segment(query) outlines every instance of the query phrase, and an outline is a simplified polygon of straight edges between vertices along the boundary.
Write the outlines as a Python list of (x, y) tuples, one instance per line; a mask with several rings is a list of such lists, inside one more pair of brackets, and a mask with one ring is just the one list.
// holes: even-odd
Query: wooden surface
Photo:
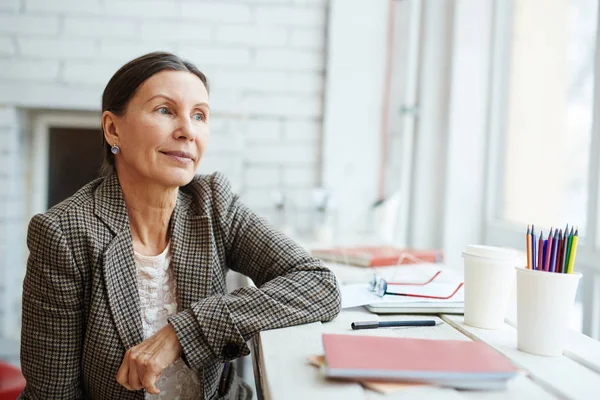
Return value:
[[(326, 323), (316, 323), (263, 332), (253, 341), (255, 361), (255, 372), (258, 397), (276, 400), (283, 399), (342, 399), (346, 400), (361, 399), (487, 399), (591, 399), (600, 398), (600, 342), (576, 333), (571, 334), (564, 356), (551, 358), (531, 355), (516, 350), (516, 330), (508, 324), (501, 330), (482, 330), (464, 325), (462, 316), (446, 316), (434, 317), (444, 323), (434, 327), (389, 328), (358, 331), (350, 330), (350, 323), (357, 320), (428, 319), (432, 317), (401, 315), (389, 316), (377, 316), (361, 308), (343, 310), (334, 321)], [(320, 371), (307, 363), (307, 356), (324, 354), (320, 335), (324, 333), (350, 333), (358, 335), (371, 335), (439, 339), (478, 340), (485, 342), (507, 356), (517, 365), (529, 373), (510, 382), (506, 390), (498, 391), (458, 391), (446, 388), (428, 387), (416, 387), (385, 395), (379, 394), (352, 382), (337, 382), (325, 379)]]

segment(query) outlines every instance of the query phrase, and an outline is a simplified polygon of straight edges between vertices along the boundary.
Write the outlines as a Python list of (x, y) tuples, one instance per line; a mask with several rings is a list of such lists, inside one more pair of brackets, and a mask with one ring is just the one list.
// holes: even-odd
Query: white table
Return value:
[[(564, 356), (551, 358), (536, 356), (521, 352), (516, 349), (516, 331), (508, 320), (503, 329), (493, 331), (474, 328), (464, 325), (462, 316), (442, 315), (436, 318), (445, 322), (435, 327), (389, 328), (353, 331), (349, 327), (352, 321), (369, 320), (411, 319), (432, 317), (403, 315), (387, 316), (376, 316), (361, 307), (342, 311), (335, 320), (327, 323), (316, 323), (262, 332), (253, 339), (253, 360), (258, 399), (291, 400), (296, 399), (325, 400), (340, 399), (346, 400), (361, 399), (499, 399), (600, 399), (600, 342), (578, 333), (572, 332)], [(508, 357), (519, 367), (529, 372), (529, 376), (521, 376), (512, 381), (506, 390), (494, 392), (475, 391), (471, 392), (426, 386), (410, 388), (387, 395), (378, 394), (352, 382), (336, 382), (325, 379), (319, 370), (307, 363), (307, 356), (324, 354), (320, 336), (323, 332), (438, 339), (480, 340), (497, 349)]]

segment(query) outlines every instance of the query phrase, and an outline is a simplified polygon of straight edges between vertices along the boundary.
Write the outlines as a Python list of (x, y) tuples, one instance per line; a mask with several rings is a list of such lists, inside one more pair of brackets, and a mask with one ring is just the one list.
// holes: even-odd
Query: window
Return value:
[(594, 61), (596, 40), (598, 4), (596, 0), (562, 0), (549, 2), (544, 0), (513, 1), (508, 30), (507, 62), (504, 133), (501, 140), (504, 150), (501, 160), (502, 187), (495, 217), (501, 220), (521, 225), (533, 222), (546, 229), (552, 226), (578, 225), (581, 236), (585, 235), (587, 214), (589, 155), (593, 117)]
[(595, 155), (600, 145), (600, 118), (599, 114), (600, 90), (598, 71), (598, 3), (594, 0), (560, 0), (549, 2), (542, 0), (516, 1), (496, 1), (491, 87), (489, 123), (488, 172), (485, 230), (485, 242), (494, 245), (507, 245), (524, 250), (524, 225), (533, 223), (546, 234), (549, 227), (564, 227), (566, 223), (577, 225), (581, 236), (576, 268), (584, 275), (579, 285), (574, 319), (569, 326), (595, 338), (600, 338), (600, 273), (597, 260), (600, 255), (597, 245), (599, 164)]

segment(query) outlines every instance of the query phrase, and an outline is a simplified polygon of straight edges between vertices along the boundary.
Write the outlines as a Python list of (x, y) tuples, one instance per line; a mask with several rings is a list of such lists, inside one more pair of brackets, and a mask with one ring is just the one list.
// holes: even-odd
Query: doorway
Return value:
[(83, 186), (98, 177), (103, 160), (103, 146), (101, 129), (59, 127), (51, 127), (49, 131), (48, 146), (48, 169), (47, 208), (54, 206), (72, 195)]

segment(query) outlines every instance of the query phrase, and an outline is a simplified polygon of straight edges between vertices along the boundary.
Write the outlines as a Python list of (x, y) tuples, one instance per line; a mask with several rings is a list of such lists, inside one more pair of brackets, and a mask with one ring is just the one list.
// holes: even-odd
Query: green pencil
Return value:
[(573, 234), (573, 226), (568, 236), (568, 240), (567, 251), (563, 272), (563, 273), (567, 273), (568, 261), (570, 257), (571, 251), (572, 242)]

